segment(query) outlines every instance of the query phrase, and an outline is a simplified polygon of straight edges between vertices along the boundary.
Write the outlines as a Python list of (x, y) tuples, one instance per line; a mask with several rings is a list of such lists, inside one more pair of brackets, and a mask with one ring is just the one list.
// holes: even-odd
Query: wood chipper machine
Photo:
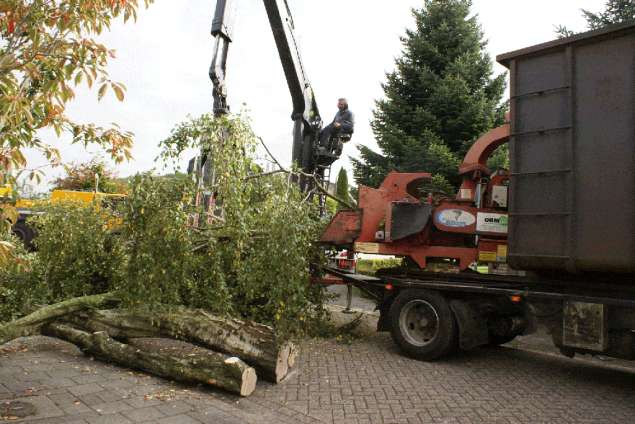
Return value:
[(491, 154), (509, 139), (509, 123), (487, 132), (471, 147), (459, 169), (463, 181), (455, 198), (438, 199), (423, 190), (431, 178), (430, 173), (390, 173), (378, 189), (362, 186), (359, 190), (359, 209), (340, 211), (333, 219), (321, 237), (321, 242), (356, 253), (402, 256), (421, 269), (441, 269), (447, 271), (465, 271), (475, 264), (490, 265), (491, 272), (505, 272), (507, 245), (507, 213), (509, 174), (507, 170), (489, 170), (486, 164)]

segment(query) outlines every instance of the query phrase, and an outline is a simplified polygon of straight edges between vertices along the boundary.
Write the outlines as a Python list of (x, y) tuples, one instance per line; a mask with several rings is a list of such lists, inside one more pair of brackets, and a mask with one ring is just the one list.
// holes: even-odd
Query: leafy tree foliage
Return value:
[[(200, 146), (213, 158), (216, 178), (199, 192), (196, 184), (187, 176), (158, 177), (146, 174), (133, 178), (127, 199), (115, 217), (99, 205), (54, 204), (46, 209), (46, 213), (37, 218), (37, 252), (27, 266), (0, 269), (0, 300), (6, 303), (6, 316), (14, 317), (28, 312), (26, 306), (86, 294), (118, 290), (128, 308), (168, 308), (175, 305), (201, 308), (220, 314), (228, 314), (274, 325), (283, 338), (304, 334), (323, 321), (323, 288), (309, 284), (311, 266), (320, 260), (319, 250), (314, 244), (322, 224), (315, 203), (307, 200), (287, 173), (263, 174), (251, 159), (257, 140), (246, 121), (234, 116), (218, 119), (205, 115), (179, 125), (163, 143), (165, 159), (177, 158), (182, 151), (190, 147)], [(208, 210), (198, 207), (194, 201), (197, 195), (213, 193), (217, 207)]]
[[(582, 8), (583, 15), (587, 23), (588, 30), (593, 30), (602, 28), (609, 25), (635, 20), (635, 2), (632, 0), (608, 0), (603, 11), (595, 13)], [(556, 30), (557, 34), (561, 37), (566, 37), (574, 35), (574, 31), (570, 30), (565, 26), (559, 25)]]
[(66, 167), (66, 176), (56, 179), (53, 183), (54, 189), (85, 191), (91, 191), (95, 190), (95, 186), (98, 180), (98, 191), (105, 193), (123, 193), (126, 189), (126, 185), (116, 178), (115, 172), (102, 159), (96, 158), (89, 162), (71, 165)]
[(361, 160), (353, 160), (356, 182), (371, 186), (378, 186), (389, 171), (396, 170), (403, 172), (426, 171), (435, 174), (435, 184), (444, 189), (451, 189), (451, 184), (458, 184), (457, 168), (460, 160), (471, 144), (481, 134), (502, 122), (504, 113), (500, 104), (505, 85), (504, 75), (493, 77), (492, 61), (484, 51), (486, 42), (476, 16), (470, 16), (471, 0), (426, 0), (423, 9), (414, 10), (415, 28), (407, 31), (402, 39), (403, 47), (402, 56), (396, 60), (396, 70), (387, 75), (387, 81), (383, 86), (386, 98), (377, 101), (372, 127), (382, 153), (375, 152), (364, 146), (359, 147)]
[(0, 242), (5, 242), (15, 247), (12, 251), (12, 260), (3, 262), (0, 268), (0, 323), (12, 320), (35, 310), (37, 306), (47, 302), (47, 289), (43, 282), (37, 278), (33, 268), (36, 258), (35, 254), (26, 251), (22, 243), (11, 235), (4, 233), (0, 233)]
[(38, 230), (35, 240), (38, 258), (34, 266), (35, 270), (49, 290), (49, 301), (59, 301), (72, 297), (107, 292), (121, 277), (120, 265), (123, 259), (121, 240), (113, 235), (112, 228), (115, 224), (109, 211), (101, 208), (98, 204), (89, 204), (70, 202), (47, 205), (38, 217), (28, 222)]
[(215, 178), (212, 184), (202, 187), (202, 192), (213, 193), (218, 208), (210, 212), (199, 211), (198, 225), (191, 228), (189, 242), (193, 248), (194, 270), (189, 274), (195, 276), (195, 281), (189, 285), (191, 293), (185, 298), (185, 302), (217, 311), (223, 311), (275, 325), (283, 335), (297, 334), (305, 330), (322, 315), (322, 288), (309, 285), (309, 269), (319, 256), (313, 243), (317, 238), (321, 224), (315, 204), (307, 200), (288, 174), (260, 174), (260, 169), (251, 161), (258, 141), (245, 119), (235, 116), (215, 118), (208, 114), (178, 125), (163, 143), (165, 159), (176, 158), (187, 148), (196, 147), (204, 151), (213, 162)]
[[(89, 87), (98, 86), (98, 97), (102, 98), (110, 88), (119, 100), (123, 100), (125, 87), (109, 79), (106, 68), (108, 61), (115, 56), (114, 52), (94, 39), (120, 17), (125, 21), (136, 18), (140, 0), (93, 0), (89, 1), (67, 0), (1, 0), (0, 5), (0, 181), (13, 169), (22, 169), (28, 165), (23, 151), (28, 148), (40, 152), (54, 165), (61, 162), (59, 149), (41, 139), (39, 130), (52, 129), (59, 136), (70, 135), (72, 143), (96, 144), (104, 148), (117, 162), (130, 156), (133, 135), (116, 127), (102, 128), (90, 123), (73, 122), (65, 113), (67, 103), (74, 98), (74, 87), (85, 81)], [(0, 232), (8, 232), (14, 213), (9, 207), (0, 207)], [(0, 245), (0, 261), (7, 260), (9, 242)], [(39, 171), (33, 171), (31, 175), (39, 179)], [(142, 0), (147, 7), (154, 0)]]
[(55, 302), (78, 296), (100, 293), (111, 290), (122, 278), (122, 268), (125, 263), (121, 240), (112, 233), (113, 223), (112, 215), (94, 204), (66, 202), (47, 205), (41, 207), (42, 214), (29, 219), (29, 224), (37, 229), (36, 253), (26, 251), (21, 243), (9, 237), (0, 235), (0, 240), (10, 241), (16, 247), (12, 253), (12, 259), (0, 267), (0, 322), (10, 320), (31, 312), (41, 305)]

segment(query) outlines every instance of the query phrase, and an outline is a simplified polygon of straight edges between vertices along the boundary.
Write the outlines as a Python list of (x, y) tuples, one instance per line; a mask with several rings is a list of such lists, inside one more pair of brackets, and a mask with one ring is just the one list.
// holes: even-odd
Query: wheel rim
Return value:
[(428, 302), (424, 300), (419, 299), (408, 302), (402, 309), (399, 318), (399, 324), (401, 333), (410, 344), (421, 347), (432, 343), (437, 336), (439, 331), (439, 317), (434, 307)]

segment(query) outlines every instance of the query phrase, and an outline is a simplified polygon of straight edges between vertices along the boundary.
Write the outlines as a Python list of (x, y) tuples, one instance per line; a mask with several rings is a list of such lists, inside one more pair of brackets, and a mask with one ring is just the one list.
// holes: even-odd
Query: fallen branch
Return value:
[(120, 340), (143, 337), (168, 337), (189, 342), (203, 347), (239, 357), (257, 370), (259, 375), (266, 380), (278, 383), (287, 375), (290, 367), (294, 364), (297, 351), (291, 342), (279, 343), (272, 328), (264, 325), (235, 319), (218, 317), (201, 310), (179, 308), (171, 312), (158, 312), (146, 313), (139, 311), (117, 310), (96, 310), (83, 312), (72, 318), (72, 323), (91, 332), (104, 331), (114, 338)]
[(320, 183), (315, 174), (310, 174), (300, 171), (292, 171), (287, 169), (281, 165), (279, 161), (275, 158), (266, 145), (264, 141), (260, 136), (258, 138), (267, 153), (279, 168), (279, 170), (270, 172), (256, 176), (257, 177), (268, 175), (281, 172), (287, 173), (293, 175), (301, 176), (312, 179), (313, 182), (316, 188), (326, 196), (334, 200), (343, 205), (349, 209), (356, 209), (356, 207), (352, 205), (343, 199), (328, 192), (327, 188), (323, 187)]
[(148, 372), (158, 376), (180, 381), (200, 383), (219, 388), (244, 396), (248, 396), (255, 390), (257, 379), (255, 370), (236, 357), (229, 357), (215, 352), (207, 351), (197, 354), (190, 354), (186, 356), (144, 351), (136, 347), (116, 341), (104, 332), (88, 333), (63, 324), (54, 323), (43, 328), (44, 334), (59, 338), (75, 344), (82, 350), (95, 356), (100, 359)]
[(118, 296), (114, 293), (107, 293), (98, 295), (81, 297), (71, 299), (55, 304), (43, 307), (32, 313), (24, 317), (0, 326), (0, 345), (4, 344), (19, 337), (25, 337), (38, 334), (41, 327), (46, 324), (62, 317), (84, 310), (94, 308), (101, 308), (113, 306), (119, 302)]

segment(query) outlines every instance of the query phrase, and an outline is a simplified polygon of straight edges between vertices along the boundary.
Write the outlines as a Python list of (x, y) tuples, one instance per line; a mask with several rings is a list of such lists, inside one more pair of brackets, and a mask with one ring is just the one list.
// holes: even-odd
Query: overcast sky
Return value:
[[(74, 119), (106, 125), (113, 121), (135, 133), (134, 160), (117, 167), (118, 173), (123, 176), (155, 168), (154, 158), (158, 155), (158, 142), (168, 135), (172, 127), (190, 114), (194, 116), (212, 111), (212, 86), (207, 74), (212, 54), (212, 38), (209, 33), (216, 0), (156, 0), (155, 4), (141, 13), (137, 24), (114, 25), (111, 32), (102, 37), (104, 43), (118, 52), (108, 69), (112, 78), (128, 86), (125, 103), (118, 103), (111, 94), (100, 102), (96, 102), (96, 93), (81, 88), (68, 112)], [(337, 97), (347, 97), (357, 122), (353, 143), (377, 147), (369, 125), (375, 100), (383, 96), (381, 85), (401, 51), (400, 35), (414, 24), (410, 9), (422, 6), (423, 0), (288, 0), (293, 14), (302, 55), (309, 78), (314, 88), (322, 117), (328, 124), (336, 111)], [(228, 96), (232, 111), (238, 111), (244, 103), (248, 107), (255, 131), (265, 140), (279, 160), (288, 164), (291, 154), (291, 101), (262, 1), (258, 0), (235, 0), (237, 15), (228, 66)], [(474, 0), (473, 12), (478, 15), (489, 44), (488, 50), (493, 59), (496, 55), (553, 39), (555, 24), (565, 24), (573, 29), (584, 29), (580, 9), (601, 10), (605, 0)], [(93, 148), (88, 153), (77, 147), (71, 147), (61, 142), (65, 161), (85, 161), (98, 150)], [(348, 155), (356, 155), (357, 150), (349, 142), (341, 160), (334, 165), (333, 176), (343, 165), (350, 173), (351, 167)], [(37, 165), (39, 160), (32, 155), (30, 165)], [(496, 73), (504, 72), (504, 68), (497, 64)]]

